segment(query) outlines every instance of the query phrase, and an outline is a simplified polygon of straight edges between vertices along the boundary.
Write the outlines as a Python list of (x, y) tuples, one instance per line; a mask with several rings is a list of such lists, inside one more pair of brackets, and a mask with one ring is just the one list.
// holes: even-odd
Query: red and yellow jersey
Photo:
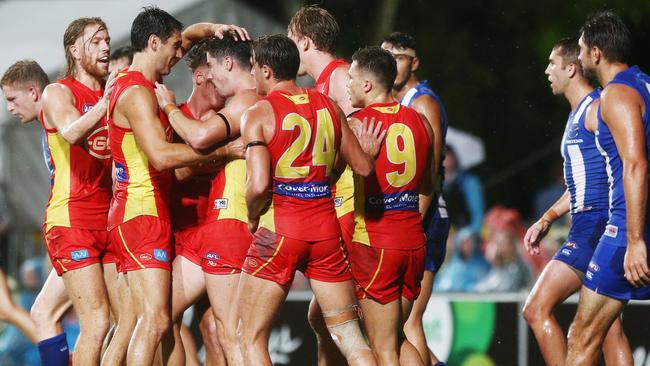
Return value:
[[(350, 167), (347, 165), (344, 171), (333, 187), (333, 193), (337, 217), (341, 217), (353, 211), (354, 209), (354, 192), (353, 173)], [(337, 68), (345, 67), (347, 71), (350, 65), (344, 59), (335, 59), (327, 65), (316, 81), (314, 88), (329, 97), (330, 84), (330, 80), (333, 73)]]
[(341, 131), (335, 108), (327, 97), (315, 91), (305, 89), (303, 94), (292, 95), (281, 91), (275, 91), (264, 97), (272, 106), (275, 116), (275, 132), (273, 137), (268, 143), (271, 159), (271, 172), (273, 184), (272, 206), (260, 217), (260, 225), (281, 235), (300, 240), (310, 241), (327, 240), (341, 235), (332, 200), (330, 177), (341, 139)]
[[(140, 85), (154, 92), (154, 85), (139, 72), (135, 71), (124, 71), (119, 73), (109, 99), (108, 118), (110, 146), (113, 156), (115, 171), (115, 181), (113, 197), (109, 213), (108, 224), (109, 230), (120, 224), (139, 216), (153, 216), (169, 222), (169, 197), (172, 180), (172, 171), (157, 171), (149, 162), (148, 158), (137, 143), (133, 131), (129, 128), (124, 128), (115, 124), (111, 117), (116, 103), (123, 92), (131, 86)], [(164, 112), (159, 111), (159, 118), (166, 133), (166, 140), (171, 142), (173, 131)]]
[[(56, 226), (87, 229), (105, 229), (111, 196), (111, 188), (112, 182), (110, 172), (111, 156), (107, 141), (108, 135), (106, 120), (102, 118), (82, 143), (71, 145), (58, 133), (57, 128), (46, 128), (44, 123), (43, 143), (44, 155), (50, 174), (51, 190), (44, 219), (46, 232)], [(74, 98), (77, 110), (83, 115), (95, 105), (103, 95), (103, 90), (93, 90), (71, 77), (66, 77), (56, 82), (69, 88)], [(43, 121), (43, 116), (41, 111), (41, 121)]]
[(376, 161), (375, 173), (365, 179), (355, 175), (355, 228), (352, 241), (385, 249), (415, 249), (424, 245), (425, 240), (419, 210), (419, 189), (429, 162), (432, 142), (423, 121), (418, 113), (411, 108), (402, 106), (397, 102), (373, 104), (356, 113), (354, 117), (361, 120), (365, 117), (382, 122), (382, 130), (386, 130), (386, 136)]
[[(205, 220), (208, 207), (212, 175), (204, 174), (202, 175), (195, 175), (184, 181), (173, 180), (170, 202), (170, 212), (173, 230), (179, 230), (197, 226), (202, 224)], [(186, 103), (182, 103), (178, 107), (188, 118), (197, 119), (189, 109)], [(178, 137), (177, 142), (183, 142)]]
[(248, 214), (245, 197), (246, 189), (246, 161), (242, 159), (234, 159), (227, 162), (223, 169), (217, 172), (212, 181), (212, 185), (210, 191), (206, 222), (210, 222), (223, 219), (233, 219), (248, 223)]

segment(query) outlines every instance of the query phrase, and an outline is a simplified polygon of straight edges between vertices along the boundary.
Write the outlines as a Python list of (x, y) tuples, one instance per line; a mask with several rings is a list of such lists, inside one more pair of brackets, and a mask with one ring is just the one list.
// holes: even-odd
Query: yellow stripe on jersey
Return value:
[(400, 108), (400, 104), (398, 103), (392, 106), (386, 106), (380, 107), (381, 106), (374, 107), (370, 107), (373, 109), (381, 113), (386, 114), (395, 114), (399, 112)]
[(335, 205), (337, 217), (339, 218), (353, 211), (354, 209), (354, 183), (353, 172), (349, 165), (348, 165), (335, 184)]
[(246, 161), (242, 159), (237, 159), (228, 162), (224, 168), (226, 179), (222, 197), (228, 199), (228, 204), (226, 209), (220, 209), (218, 219), (235, 219), (247, 223), (248, 219), (245, 195), (246, 189)]
[(365, 199), (364, 178), (355, 174), (353, 177), (354, 179), (354, 187), (355, 227), (352, 241), (355, 242), (370, 246), (370, 241), (365, 222)]
[(124, 133), (121, 148), (126, 162), (128, 175), (127, 197), (125, 206), (123, 223), (135, 217), (144, 215), (158, 217), (158, 215), (153, 184), (149, 172), (149, 166), (147, 157), (137, 144), (133, 132)]
[(273, 232), (275, 232), (274, 212), (274, 209), (272, 201), (271, 202), (268, 208), (262, 214), (260, 218), (259, 225), (259, 226), (267, 229)]
[(57, 226), (70, 227), (69, 204), (71, 184), (70, 150), (71, 146), (58, 132), (54, 133), (47, 132), (47, 141), (54, 167), (54, 180), (52, 188), (52, 195), (47, 209), (46, 232), (52, 227)]
[(309, 104), (309, 99), (308, 94), (303, 94), (291, 95), (281, 94), (295, 104), (297, 105), (308, 104)]

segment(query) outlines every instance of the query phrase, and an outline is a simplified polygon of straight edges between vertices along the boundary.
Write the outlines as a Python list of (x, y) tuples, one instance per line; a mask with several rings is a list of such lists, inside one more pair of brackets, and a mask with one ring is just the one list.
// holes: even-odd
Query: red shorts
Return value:
[(110, 232), (110, 239), (116, 251), (118, 262), (118, 271), (125, 272), (148, 268), (158, 268), (170, 270), (171, 231), (169, 223), (156, 217), (143, 215), (134, 218), (113, 228)]
[(251, 244), (242, 270), (248, 274), (284, 285), (293, 281), (295, 270), (301, 270), (307, 278), (328, 282), (339, 282), (350, 280), (351, 276), (347, 259), (347, 254), (340, 238), (336, 238), (319, 241), (308, 241), (298, 240), (279, 235), (264, 228), (260, 228), (254, 235), (253, 243)]
[(352, 211), (338, 218), (339, 223), (342, 235), (342, 238), (346, 246), (351, 245), (355, 226), (354, 211)]
[(402, 297), (414, 302), (420, 292), (422, 279), (424, 274), (425, 254), (425, 246), (412, 250), (385, 249), (373, 247), (354, 242), (348, 249), (351, 268), (356, 286), (358, 299), (370, 298), (382, 304), (386, 304)]
[(53, 266), (59, 276), (68, 271), (82, 268), (94, 264), (102, 262), (102, 258), (106, 250), (108, 239), (108, 234), (106, 230), (72, 228), (55, 226), (45, 233), (44, 239), (49, 256)]
[(248, 229), (247, 223), (234, 219), (223, 219), (205, 223), (201, 228), (199, 238), (201, 245), (199, 252), (202, 268), (205, 273), (217, 275), (240, 273), (253, 238)]
[(182, 256), (194, 263), (200, 266), (201, 264), (201, 258), (199, 254), (200, 246), (200, 226), (197, 225), (173, 231), (175, 256)]

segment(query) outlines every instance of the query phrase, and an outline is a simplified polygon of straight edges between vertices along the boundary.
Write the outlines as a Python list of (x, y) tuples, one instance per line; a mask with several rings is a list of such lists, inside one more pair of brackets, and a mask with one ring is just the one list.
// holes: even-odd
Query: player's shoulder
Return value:
[(54, 103), (74, 103), (74, 96), (73, 92), (70, 87), (65, 84), (59, 82), (55, 82), (46, 86), (43, 91), (43, 103), (45, 107)]
[(248, 89), (235, 94), (228, 103), (229, 105), (233, 103), (236, 105), (245, 105), (250, 106), (254, 104), (262, 98), (254, 89)]
[(636, 89), (629, 85), (621, 83), (609, 83), (603, 90), (600, 94), (600, 98), (602, 106), (612, 106), (615, 104), (630, 102), (641, 100), (641, 96)]

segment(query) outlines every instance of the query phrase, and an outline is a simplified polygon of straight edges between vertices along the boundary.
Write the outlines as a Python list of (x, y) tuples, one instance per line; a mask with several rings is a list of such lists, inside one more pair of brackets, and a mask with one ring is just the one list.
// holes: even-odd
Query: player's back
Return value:
[(284, 236), (307, 241), (315, 241), (329, 239), (339, 236), (340, 232), (332, 198), (330, 177), (341, 139), (340, 123), (335, 108), (327, 97), (315, 91), (303, 89), (303, 94), (292, 95), (283, 91), (275, 91), (264, 97), (272, 106), (275, 117), (275, 134), (267, 144), (271, 155), (271, 172), (273, 179), (273, 192), (272, 205), (261, 217), (259, 225)]
[[(157, 171), (149, 162), (148, 158), (137, 143), (133, 130), (117, 125), (113, 118), (114, 109), (118, 100), (124, 91), (130, 87), (136, 85), (145, 87), (153, 92), (155, 86), (138, 71), (126, 71), (119, 74), (110, 96), (108, 112), (109, 140), (115, 167), (115, 182), (113, 198), (109, 215), (109, 229), (138, 216), (155, 216), (169, 223), (169, 197), (172, 180), (172, 171)], [(173, 131), (164, 112), (160, 111), (159, 118), (165, 131), (167, 141), (171, 143)]]
[[(601, 112), (602, 103), (598, 113), (598, 127), (597, 138), (599, 148), (605, 159), (610, 185), (610, 219), (606, 234), (616, 236), (619, 229), (624, 229), (626, 225), (626, 215), (625, 198), (623, 184), (623, 165), (612, 135), (607, 123), (603, 120)], [(646, 142), (647, 157), (650, 161), (650, 76), (641, 71), (637, 66), (633, 66), (617, 74), (614, 78), (608, 85), (615, 84), (623, 84), (635, 90), (640, 96), (645, 106), (642, 118), (643, 125)]]
[(419, 209), (419, 190), (430, 161), (432, 141), (421, 117), (415, 110), (395, 102), (372, 104), (352, 116), (362, 121), (365, 117), (382, 122), (382, 129), (387, 131), (385, 140), (377, 158), (374, 174), (366, 178), (355, 176), (355, 229), (353, 241), (359, 243), (387, 249), (416, 249), (424, 244), (424, 237)]
[[(43, 142), (45, 159), (51, 176), (51, 192), (45, 217), (46, 230), (54, 226), (70, 227), (92, 229), (105, 229), (108, 209), (111, 197), (111, 181), (110, 172), (111, 156), (107, 144), (108, 133), (105, 119), (101, 119), (81, 144), (69, 144), (55, 128), (47, 128), (44, 124)], [(97, 90), (92, 90), (77, 80), (71, 77), (66, 77), (56, 82), (67, 87), (73, 95), (75, 107), (82, 116), (91, 109), (103, 95), (103, 89)]]

